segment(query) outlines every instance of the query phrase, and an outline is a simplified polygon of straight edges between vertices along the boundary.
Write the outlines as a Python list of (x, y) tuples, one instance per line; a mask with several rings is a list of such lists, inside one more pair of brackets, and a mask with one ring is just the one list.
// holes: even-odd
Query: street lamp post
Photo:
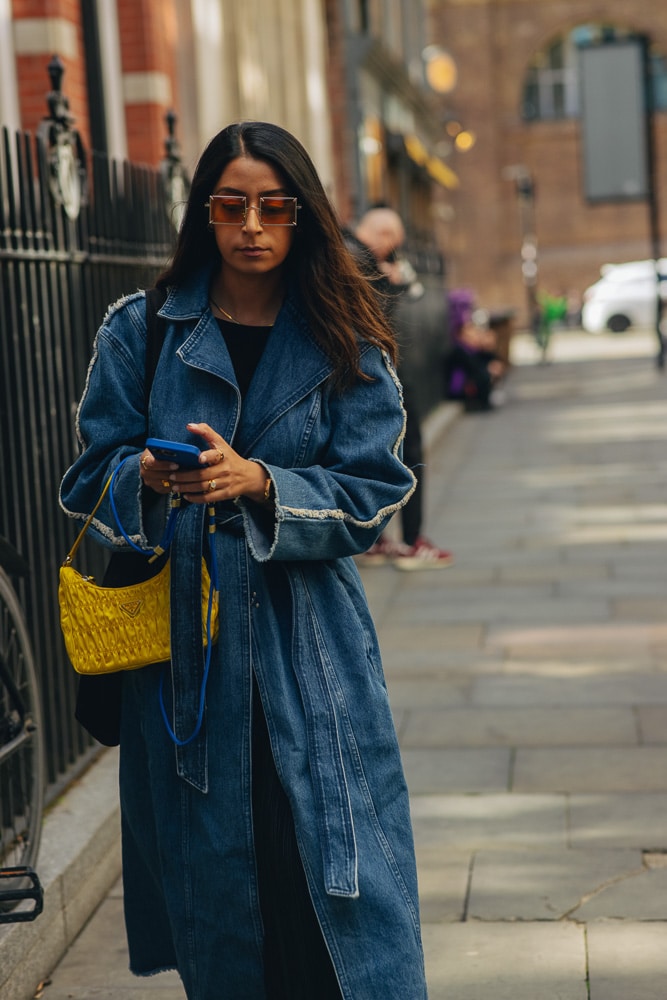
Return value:
[(503, 175), (506, 179), (514, 181), (518, 201), (521, 238), (521, 247), (520, 251), (522, 280), (526, 291), (528, 322), (528, 326), (534, 335), (538, 334), (540, 319), (540, 310), (538, 298), (538, 250), (535, 219), (535, 183), (529, 170), (523, 164), (505, 168)]

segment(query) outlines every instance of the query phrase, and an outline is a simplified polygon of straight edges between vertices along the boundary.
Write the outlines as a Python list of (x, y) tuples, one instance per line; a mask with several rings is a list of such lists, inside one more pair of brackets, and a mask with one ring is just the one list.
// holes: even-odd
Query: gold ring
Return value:
[(212, 492), (216, 490), (216, 481), (212, 479), (213, 480), (210, 480), (208, 484), (208, 488), (209, 492)]
[(171, 488), (171, 484), (170, 481), (166, 480), (162, 480), (162, 486), (165, 488)]
[(219, 457), (219, 461), (221, 462), (224, 460), (225, 456), (222, 450), (220, 449), (216, 449), (217, 453)]
[(146, 461), (146, 456), (142, 456), (140, 460), (140, 462), (141, 466), (145, 469), (147, 468)]

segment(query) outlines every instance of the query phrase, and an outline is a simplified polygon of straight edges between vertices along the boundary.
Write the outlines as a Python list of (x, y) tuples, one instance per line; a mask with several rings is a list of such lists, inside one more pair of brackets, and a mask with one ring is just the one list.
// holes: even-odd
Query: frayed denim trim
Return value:
[(397, 503), (381, 508), (372, 519), (362, 521), (340, 509), (324, 509), (316, 510), (285, 507), (280, 508), (283, 518), (287, 515), (299, 519), (326, 520), (340, 520), (361, 528), (373, 529), (383, 524), (385, 520), (403, 507), (416, 488), (416, 478), (412, 472), (413, 485), (409, 492)]
[(131, 974), (139, 978), (150, 978), (160, 974), (172, 971), (178, 971), (178, 967), (175, 965), (170, 965), (156, 968), (153, 970), (145, 972), (139, 972), (134, 970), (131, 965), (128, 967)]
[(383, 351), (382, 355), (383, 361), (388, 372), (398, 391), (401, 409), (403, 416), (403, 425), (393, 449), (393, 454), (397, 456), (401, 445), (405, 436), (407, 421), (407, 412), (404, 405), (403, 387), (397, 372), (391, 361), (387, 353)]
[(88, 394), (90, 379), (93, 368), (97, 360), (98, 354), (99, 330), (94, 339), (92, 354), (87, 368), (84, 386), (75, 416), (75, 433), (82, 452), (85, 451), (86, 444), (80, 429), (80, 416), (82, 405)]
[(110, 318), (118, 311), (127, 304), (145, 296), (145, 291), (138, 290), (136, 292), (123, 295), (113, 303), (109, 305), (103, 319), (102, 324), (103, 326), (107, 325)]
[[(251, 554), (256, 561), (261, 563), (269, 561), (272, 557), (278, 544), (280, 522), (284, 519), (281, 513), (282, 509), (279, 503), (278, 488), (272, 475), (264, 463), (254, 459), (249, 460), (259, 462), (266, 471), (273, 484), (274, 499), (274, 509), (273, 532), (271, 540), (259, 529), (250, 505), (241, 497), (236, 498), (234, 502), (241, 512), (243, 517), (245, 537)], [(256, 544), (256, 535), (258, 540), (262, 535), (266, 540), (267, 550), (260, 552)]]
[(100, 333), (103, 327), (108, 325), (108, 321), (122, 308), (129, 303), (146, 296), (144, 291), (138, 291), (137, 292), (125, 295), (109, 306), (103, 318), (102, 324), (98, 330), (94, 339), (93, 348), (87, 371), (83, 390), (77, 410), (75, 418), (75, 430), (78, 442), (84, 451), (85, 449), (85, 443), (80, 430), (80, 411), (88, 392), (91, 373), (98, 356), (98, 345)]

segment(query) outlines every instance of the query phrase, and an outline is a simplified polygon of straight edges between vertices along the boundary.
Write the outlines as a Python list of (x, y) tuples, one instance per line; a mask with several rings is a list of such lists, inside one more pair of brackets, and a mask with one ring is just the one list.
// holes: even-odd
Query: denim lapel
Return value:
[(249, 454), (258, 439), (280, 416), (328, 379), (333, 370), (333, 365), (313, 339), (305, 320), (292, 298), (288, 298), (281, 309), (255, 373), (245, 400), (235, 444), (241, 454)]

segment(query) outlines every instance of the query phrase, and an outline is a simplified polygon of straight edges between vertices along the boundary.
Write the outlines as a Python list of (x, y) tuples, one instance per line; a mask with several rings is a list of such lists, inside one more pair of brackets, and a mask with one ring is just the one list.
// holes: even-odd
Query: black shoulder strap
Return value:
[(148, 402), (154, 377), (164, 340), (165, 322), (157, 313), (166, 300), (167, 294), (166, 289), (157, 287), (146, 290), (146, 328), (147, 332), (146, 343), (145, 386), (146, 404)]

